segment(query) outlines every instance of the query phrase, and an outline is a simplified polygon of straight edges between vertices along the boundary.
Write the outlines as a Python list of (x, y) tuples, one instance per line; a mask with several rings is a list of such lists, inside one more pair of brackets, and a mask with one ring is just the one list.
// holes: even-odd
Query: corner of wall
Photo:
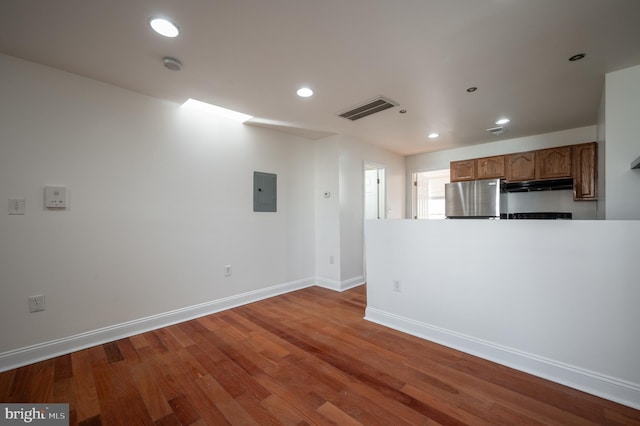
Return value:
[(606, 219), (606, 161), (605, 163), (606, 152), (606, 84), (605, 84), (598, 110), (597, 131), (598, 152), (597, 153), (597, 168), (598, 172), (597, 179), (597, 193), (598, 199), (596, 209), (596, 217), (598, 220), (602, 220)]

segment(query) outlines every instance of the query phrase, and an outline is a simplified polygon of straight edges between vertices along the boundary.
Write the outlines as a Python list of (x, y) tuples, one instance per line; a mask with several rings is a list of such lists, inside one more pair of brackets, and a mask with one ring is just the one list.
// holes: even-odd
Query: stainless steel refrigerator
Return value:
[(499, 219), (502, 212), (503, 216), (507, 213), (507, 202), (506, 193), (501, 192), (501, 183), (500, 179), (487, 179), (480, 180), (450, 183), (445, 185), (445, 214), (448, 219), (461, 218), (474, 218)]

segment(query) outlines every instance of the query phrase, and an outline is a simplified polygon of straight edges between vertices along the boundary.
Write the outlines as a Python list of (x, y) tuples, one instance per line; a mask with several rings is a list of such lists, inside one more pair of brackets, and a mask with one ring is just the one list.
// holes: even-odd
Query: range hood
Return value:
[(537, 191), (560, 190), (573, 190), (573, 178), (564, 178), (562, 179), (539, 180), (518, 182), (505, 182), (503, 188), (505, 192), (528, 192)]

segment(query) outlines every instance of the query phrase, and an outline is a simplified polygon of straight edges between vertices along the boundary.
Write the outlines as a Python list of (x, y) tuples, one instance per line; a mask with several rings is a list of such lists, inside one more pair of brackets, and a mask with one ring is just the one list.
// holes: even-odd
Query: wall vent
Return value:
[(399, 105), (398, 103), (381, 96), (365, 102), (354, 107), (349, 108), (349, 110), (336, 114), (342, 117), (354, 121), (376, 113)]

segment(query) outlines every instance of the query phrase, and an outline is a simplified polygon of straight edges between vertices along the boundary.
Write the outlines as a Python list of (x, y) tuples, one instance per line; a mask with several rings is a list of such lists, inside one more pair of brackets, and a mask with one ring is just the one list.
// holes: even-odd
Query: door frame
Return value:
[[(362, 173), (363, 181), (362, 185), (363, 189), (362, 206), (363, 210), (362, 215), (362, 233), (363, 237), (362, 241), (363, 265), (363, 277), (366, 284), (367, 279), (366, 268), (366, 246), (365, 241), (366, 237), (365, 232), (365, 221), (371, 219), (367, 219), (366, 214), (367, 195), (366, 194), (366, 174), (368, 170), (378, 170), (378, 185), (377, 189), (378, 207), (378, 219), (386, 219), (387, 213), (387, 189), (386, 166), (378, 163), (364, 160), (363, 163), (363, 169)], [(380, 179), (380, 172), (382, 172), (382, 179)]]

